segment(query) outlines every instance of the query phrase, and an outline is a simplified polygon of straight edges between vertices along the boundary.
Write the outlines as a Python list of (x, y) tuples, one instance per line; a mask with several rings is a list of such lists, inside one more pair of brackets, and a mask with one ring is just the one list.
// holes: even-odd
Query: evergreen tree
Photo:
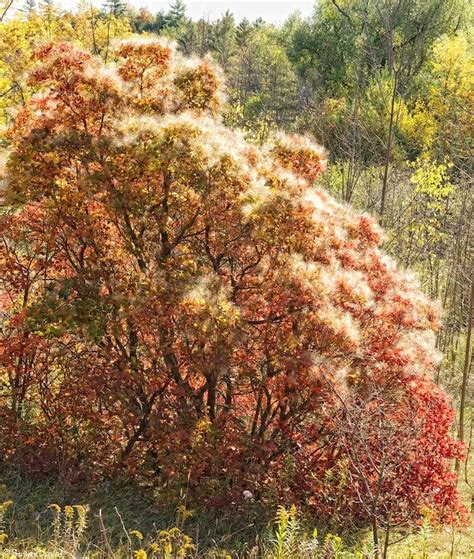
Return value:
[(175, 0), (170, 6), (170, 8), (164, 18), (164, 27), (170, 29), (176, 29), (182, 25), (185, 21), (186, 17), (186, 6), (182, 0)]
[(252, 26), (247, 18), (245, 18), (236, 26), (236, 39), (238, 47), (242, 47), (246, 44), (249, 39), (251, 35), (253, 30), (253, 26)]
[(163, 11), (161, 10), (156, 14), (154, 24), (154, 30), (157, 34), (158, 33), (164, 29), (166, 17)]
[(105, 0), (104, 7), (105, 11), (112, 15), (116, 17), (120, 17), (124, 15), (127, 11), (128, 7), (126, 3), (119, 0)]
[(29, 15), (33, 14), (36, 10), (36, 1), (34, 0), (26, 0), (24, 6), (21, 11)]
[(236, 39), (236, 29), (234, 17), (228, 10), (219, 21), (218, 20), (214, 26), (213, 33), (213, 39), (212, 44), (217, 62), (227, 71), (229, 67), (229, 62), (233, 55), (235, 54), (237, 46)]

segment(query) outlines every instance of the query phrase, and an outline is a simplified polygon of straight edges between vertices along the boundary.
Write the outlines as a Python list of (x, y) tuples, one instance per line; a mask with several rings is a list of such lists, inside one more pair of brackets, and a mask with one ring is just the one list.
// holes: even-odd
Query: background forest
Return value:
[[(52, 0), (17, 2), (3, 0), (0, 11), (0, 165), (7, 157), (10, 141), (7, 132), (17, 110), (36, 92), (24, 75), (33, 68), (33, 52), (40, 41), (59, 40), (74, 43), (107, 62), (116, 39), (158, 35), (176, 42), (180, 51), (187, 56), (211, 57), (223, 70), (227, 96), (222, 120), (229, 127), (243, 129), (248, 140), (262, 146), (278, 130), (312, 136), (329, 151), (328, 169), (317, 180), (337, 199), (375, 216), (386, 231), (385, 250), (396, 259), (400, 267), (416, 271), (426, 294), (442, 303), (443, 321), (435, 343), (444, 356), (434, 379), (449, 393), (456, 410), (455, 437), (466, 444), (468, 460), (454, 463), (468, 508), (474, 505), (474, 385), (472, 381), (474, 296), (473, 225), (474, 221), (473, 172), (473, 94), (474, 90), (473, 9), (470, 0), (318, 0), (312, 17), (304, 20), (297, 13), (278, 26), (260, 20), (236, 22), (231, 12), (225, 12), (220, 19), (193, 21), (187, 17), (185, 3), (178, 0), (154, 15), (147, 8), (135, 9), (118, 0), (110, 0), (99, 10), (86, 0), (80, 0), (74, 10), (68, 12)], [(269, 556), (284, 557), (283, 547), (291, 548), (291, 524), (298, 531), (295, 513), (281, 510), (278, 518), (279, 542)], [(67, 512), (65, 534), (72, 541), (80, 533), (83, 511), (78, 509), (77, 527), (68, 529)], [(450, 557), (470, 556), (472, 542), (456, 553), (452, 534)], [(428, 551), (427, 534), (420, 557), (436, 557), (434, 550)], [(183, 555), (162, 555), (168, 557), (186, 556), (192, 545), (182, 538)], [(184, 507), (177, 525), (181, 529), (188, 511)], [(332, 551), (341, 544), (328, 541)], [(416, 556), (405, 550), (400, 557)], [(0, 538), (2, 531), (2, 513), (0, 509)]]

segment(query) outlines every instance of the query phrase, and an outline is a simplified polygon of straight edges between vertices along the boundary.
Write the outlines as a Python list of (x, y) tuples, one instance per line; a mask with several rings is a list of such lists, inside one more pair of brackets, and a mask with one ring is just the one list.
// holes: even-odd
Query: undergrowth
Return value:
[[(318, 530), (310, 525), (295, 506), (265, 512), (257, 509), (256, 504), (248, 503), (248, 508), (217, 514), (189, 509), (184, 494), (177, 504), (166, 505), (155, 492), (134, 486), (108, 483), (88, 491), (55, 483), (34, 483), (29, 479), (17, 474), (3, 476), (4, 485), (0, 487), (0, 559), (34, 558), (55, 559), (78, 558), (101, 559), (258, 559), (368, 559), (376, 556), (369, 537), (351, 541), (347, 536), (329, 532), (323, 526)], [(389, 550), (388, 557), (392, 559), (442, 559), (471, 557), (474, 544), (472, 530), (463, 532), (447, 531), (438, 533), (426, 522), (414, 535), (404, 538)]]

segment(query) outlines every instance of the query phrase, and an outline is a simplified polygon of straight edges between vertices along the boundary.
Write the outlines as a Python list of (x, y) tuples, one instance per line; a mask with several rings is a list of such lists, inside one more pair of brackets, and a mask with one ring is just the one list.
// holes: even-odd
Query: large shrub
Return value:
[(242, 498), (300, 501), (317, 514), (349, 519), (361, 525), (380, 517), (399, 523), (415, 521), (427, 507), (438, 517), (452, 517), (459, 507), (449, 461), (460, 452), (449, 433), (453, 415), (442, 392), (429, 380), (438, 360), (433, 333), (438, 317), (436, 306), (421, 294), (415, 278), (399, 269), (379, 248), (383, 237), (372, 219), (340, 204), (313, 184), (325, 165), (324, 151), (306, 138), (279, 136), (260, 148), (220, 123), (222, 95), (219, 72), (210, 61), (183, 59), (168, 45), (152, 41), (121, 43), (109, 65), (67, 44), (50, 44), (39, 49), (30, 84), (38, 91), (17, 116), (11, 134), (6, 214), (1, 219), (0, 447), (2, 460), (41, 474), (51, 474), (74, 480), (133, 475), (176, 491), (186, 484), (190, 493), (221, 507)]

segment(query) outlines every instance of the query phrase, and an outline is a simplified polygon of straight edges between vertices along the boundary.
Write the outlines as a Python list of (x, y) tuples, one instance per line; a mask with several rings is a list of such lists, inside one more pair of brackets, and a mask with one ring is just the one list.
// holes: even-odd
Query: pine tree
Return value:
[(236, 26), (236, 37), (238, 47), (243, 47), (247, 42), (254, 28), (246, 17)]
[(228, 10), (219, 21), (217, 21), (214, 27), (213, 40), (213, 49), (215, 52), (217, 62), (226, 70), (228, 69), (229, 61), (236, 51), (237, 44), (236, 41), (236, 29), (234, 17)]
[(34, 0), (26, 0), (24, 6), (21, 11), (27, 14), (28, 15), (30, 15), (36, 12), (36, 1)]
[(107, 0), (104, 4), (104, 9), (110, 14), (116, 17), (120, 17), (124, 15), (127, 11), (128, 7), (126, 3), (119, 0)]
[(186, 6), (182, 0), (175, 0), (170, 6), (169, 12), (165, 15), (165, 23), (164, 27), (170, 29), (175, 29), (181, 26), (184, 22), (186, 18)]

